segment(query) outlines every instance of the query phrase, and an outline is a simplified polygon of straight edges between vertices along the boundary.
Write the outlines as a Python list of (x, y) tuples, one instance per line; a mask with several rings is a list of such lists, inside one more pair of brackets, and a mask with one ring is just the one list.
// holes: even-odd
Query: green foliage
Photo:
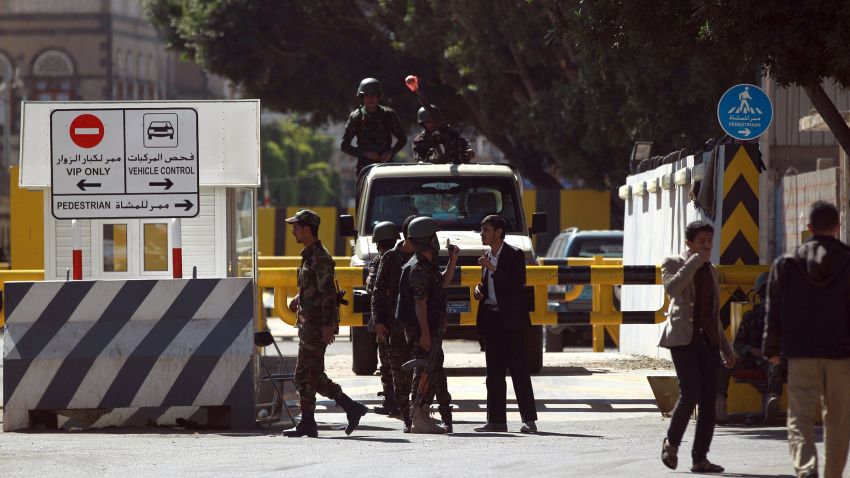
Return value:
[[(613, 78), (625, 94), (626, 106), (621, 119), (645, 132), (647, 139), (667, 138), (666, 142), (676, 143), (669, 125), (682, 124), (683, 137), (693, 137), (693, 129), (679, 113), (690, 111), (697, 124), (703, 125), (703, 118), (710, 118), (722, 90), (740, 81), (757, 82), (759, 74), (771, 76), (780, 86), (798, 85), (803, 87), (842, 145), (850, 145), (850, 132), (844, 122), (827, 111), (835, 108), (823, 91), (821, 81), (831, 79), (845, 87), (850, 86), (850, 56), (846, 55), (846, 45), (850, 44), (850, 3), (845, 0), (780, 0), (768, 2), (737, 0), (662, 0), (650, 2), (636, 2), (624, 0), (595, 0), (591, 1), (550, 1), (550, 8), (559, 12), (557, 38), (573, 43), (583, 54), (582, 68), (590, 66), (588, 59), (599, 58), (591, 68), (608, 80)], [(686, 94), (664, 95), (664, 82), (668, 82), (666, 91), (680, 91)], [(641, 114), (651, 110), (651, 102), (658, 105), (653, 115)], [(712, 124), (710, 130), (718, 131)]]
[[(694, 0), (629, 1), (625, 0), (310, 0), (144, 0), (148, 13), (173, 47), (218, 74), (238, 82), (248, 95), (260, 97), (268, 108), (305, 114), (313, 124), (344, 120), (356, 104), (355, 91), (361, 78), (373, 76), (383, 80), (385, 95), (383, 102), (397, 110), (403, 123), (412, 127), (418, 105), (402, 83), (406, 74), (417, 74), (430, 101), (438, 105), (450, 121), (474, 128), (505, 153), (509, 160), (539, 187), (558, 186), (551, 173), (585, 185), (607, 187), (619, 185), (625, 176), (628, 155), (635, 140), (652, 140), (658, 153), (696, 146), (721, 133), (716, 121), (715, 104), (725, 89), (739, 81), (756, 81), (755, 51), (744, 56), (730, 43), (749, 33), (720, 41), (727, 29), (717, 14), (725, 3), (736, 3), (741, 16), (749, 8), (767, 12), (773, 2), (755, 5), (750, 2), (701, 2)], [(769, 22), (754, 31), (762, 42), (776, 41)]]
[(273, 205), (282, 206), (305, 204), (320, 206), (340, 204), (340, 174), (330, 167), (327, 161), (332, 152), (334, 141), (330, 136), (318, 133), (311, 127), (287, 119), (266, 124), (261, 127), (261, 136), (263, 140), (261, 147), (261, 159), (263, 175), (263, 189), (268, 190)]

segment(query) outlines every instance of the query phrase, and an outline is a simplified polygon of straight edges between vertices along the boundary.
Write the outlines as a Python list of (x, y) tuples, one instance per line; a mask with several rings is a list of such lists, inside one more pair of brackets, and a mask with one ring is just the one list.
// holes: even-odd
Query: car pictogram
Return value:
[(174, 129), (170, 121), (152, 121), (149, 125), (147, 129), (147, 136), (149, 141), (154, 137), (167, 137), (170, 139), (174, 139)]

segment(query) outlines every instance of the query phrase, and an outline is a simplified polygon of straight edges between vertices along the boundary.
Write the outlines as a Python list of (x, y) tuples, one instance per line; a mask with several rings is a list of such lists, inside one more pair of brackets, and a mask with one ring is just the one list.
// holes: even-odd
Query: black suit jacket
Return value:
[(482, 268), (481, 287), (485, 298), (480, 301), (477, 317), (477, 324), (479, 331), (484, 332), (493, 327), (500, 326), (507, 330), (513, 331), (523, 329), (531, 326), (529, 309), (525, 292), (526, 270), (525, 255), (521, 250), (503, 242), (496, 270), (493, 274), (493, 280), (496, 297), (500, 311), (498, 324), (494, 323), (493, 317), (483, 311), (482, 306), (488, 294), (488, 283), (487, 276), (489, 272), (486, 268)]

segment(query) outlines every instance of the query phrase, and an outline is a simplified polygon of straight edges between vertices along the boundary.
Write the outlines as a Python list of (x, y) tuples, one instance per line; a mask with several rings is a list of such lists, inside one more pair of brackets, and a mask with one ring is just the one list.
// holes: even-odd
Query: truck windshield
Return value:
[(444, 178), (377, 178), (370, 187), (371, 195), (367, 209), (365, 234), (371, 234), (375, 224), (382, 221), (390, 221), (400, 226), (408, 215), (414, 214), (433, 217), (440, 225), (443, 230), (468, 231), (479, 230), (480, 222), (488, 214), (498, 214), (507, 221), (507, 232), (523, 232), (524, 225), (514, 182), (508, 177), (455, 177), (450, 179)]

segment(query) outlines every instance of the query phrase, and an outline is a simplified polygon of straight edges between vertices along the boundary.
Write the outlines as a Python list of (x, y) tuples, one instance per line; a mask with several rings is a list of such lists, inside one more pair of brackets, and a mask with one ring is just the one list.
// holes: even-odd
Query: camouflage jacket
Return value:
[(337, 326), (339, 319), (336, 291), (334, 261), (320, 241), (316, 242), (302, 251), (302, 263), (298, 270), (299, 303), (298, 310), (298, 327), (307, 327)]
[[(470, 144), (456, 129), (448, 126), (444, 126), (433, 132), (423, 130), (414, 138), (413, 143), (414, 160), (419, 162), (463, 164), (469, 163), (473, 156)], [(437, 147), (442, 146), (442, 154)]]
[[(379, 105), (377, 110), (371, 113), (367, 111), (365, 107), (361, 107), (351, 113), (346, 123), (341, 146), (341, 150), (345, 153), (360, 158), (367, 152), (381, 153), (389, 151), (394, 155), (400, 151), (407, 143), (407, 137), (394, 110), (390, 108)], [(351, 144), (355, 136), (357, 140), (357, 147)], [(396, 143), (392, 145), (392, 136), (396, 137)]]
[(411, 259), (414, 253), (408, 253), (401, 250), (403, 242), (399, 242), (396, 246), (385, 253), (381, 258), (377, 271), (374, 290), (371, 294), (371, 313), (374, 322), (386, 324), (391, 320), (396, 320), (395, 314), (397, 305), (399, 283), (403, 266)]
[(427, 299), (428, 321), (431, 334), (434, 335), (446, 320), (446, 293), (442, 286), (442, 276), (436, 264), (425, 257), (417, 254), (415, 263), (411, 268), (409, 280), (413, 301)]
[[(367, 293), (370, 295), (372, 303), (374, 302), (374, 292), (378, 270), (382, 255), (379, 253), (372, 258), (368, 267), (368, 272), (365, 284)], [(374, 332), (375, 320), (375, 316), (373, 312), (367, 325), (367, 329), (372, 332)]]

